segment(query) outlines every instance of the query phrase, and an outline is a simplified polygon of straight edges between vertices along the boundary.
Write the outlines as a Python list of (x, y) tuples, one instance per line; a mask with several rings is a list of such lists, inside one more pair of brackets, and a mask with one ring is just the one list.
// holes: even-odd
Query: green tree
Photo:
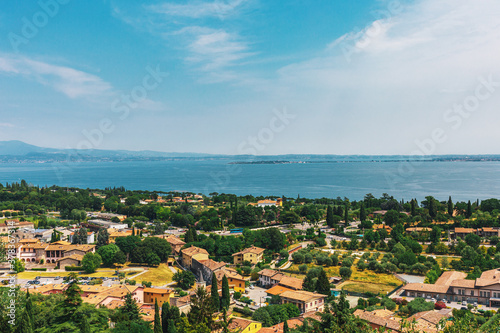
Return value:
[(100, 228), (97, 234), (97, 238), (96, 249), (98, 249), (103, 246), (106, 246), (109, 242), (109, 233), (106, 228), (102, 228), (101, 230)]
[(350, 206), (346, 205), (344, 211), (344, 220), (346, 224), (346, 227), (349, 222), (349, 207)]
[(286, 319), (284, 322), (283, 329), (283, 333), (289, 333), (289, 329), (288, 322)]
[(342, 279), (346, 280), (349, 279), (352, 274), (352, 272), (351, 268), (347, 267), (342, 267), (339, 269), (339, 273), (342, 278)]
[(80, 333), (91, 333), (90, 325), (88, 320), (87, 316), (83, 315), (82, 317), (81, 328)]
[(326, 222), (329, 227), (333, 227), (335, 225), (333, 217), (334, 215), (333, 208), (332, 206), (328, 206), (327, 210), (326, 221)]
[(155, 298), (155, 305), (154, 324), (154, 333), (162, 333), (163, 331), (161, 323), (160, 314), (160, 313), (157, 300)]
[(316, 283), (316, 291), (321, 294), (323, 294), (329, 296), (331, 295), (330, 288), (330, 284), (327, 276), (325, 271), (321, 270)]
[(25, 311), (26, 311), (30, 319), (32, 327), (34, 327), (34, 322), (33, 305), (32, 300), (29, 291), (29, 289), (27, 289), (26, 300), (26, 307)]
[(450, 195), (447, 205), (447, 208), (449, 216), (452, 217), (453, 215), (454, 206)]
[(398, 223), (399, 221), (399, 212), (395, 210), (390, 210), (386, 212), (384, 216), (384, 220), (386, 224), (387, 225), (392, 226)]
[(17, 273), (23, 272), (25, 270), (25, 266), (24, 262), (20, 260), (16, 257), (17, 258), (14, 258), (12, 265), (14, 271)]
[(466, 235), (465, 239), (464, 239), (467, 244), (468, 245), (475, 249), (477, 249), (479, 246), (481, 242), (481, 238), (477, 235), (472, 233), (470, 233)]
[(365, 204), (361, 203), (360, 210), (360, 219), (361, 221), (365, 221), (367, 217), (367, 216), (364, 205)]
[(119, 311), (127, 321), (139, 321), (141, 316), (139, 310), (137, 303), (134, 298), (133, 298), (131, 293), (127, 293), (127, 295), (125, 295), (125, 302), (123, 306), (119, 308), (118, 312)]
[(472, 216), (472, 207), (470, 199), (467, 204), (466, 217), (469, 218)]
[(230, 301), (230, 296), (228, 280), (226, 276), (224, 274), (222, 281), (222, 295), (220, 303), (221, 308), (229, 309)]
[(173, 277), (173, 280), (177, 282), (177, 285), (181, 288), (185, 290), (190, 289), (194, 284), (196, 280), (196, 279), (193, 273), (189, 271), (182, 271), (175, 273)]
[(213, 273), (212, 278), (211, 294), (212, 304), (214, 312), (218, 312), (220, 309), (220, 301), (218, 291), (218, 286), (217, 279), (215, 273)]
[(109, 244), (100, 247), (97, 252), (101, 257), (103, 264), (108, 267), (112, 266), (115, 262), (115, 259), (116, 253), (120, 251), (119, 247), (117, 245), (113, 244)]
[(31, 320), (27, 311), (25, 310), (20, 320), (16, 330), (16, 333), (33, 333), (33, 328)]
[(58, 232), (55, 228), (52, 233), (50, 242), (52, 243), (56, 242), (60, 240), (60, 234), (62, 233)]
[(100, 266), (102, 260), (101, 256), (97, 253), (94, 253), (90, 252), (86, 254), (85, 254), (82, 260), (81, 265), (85, 272), (88, 274), (94, 273)]

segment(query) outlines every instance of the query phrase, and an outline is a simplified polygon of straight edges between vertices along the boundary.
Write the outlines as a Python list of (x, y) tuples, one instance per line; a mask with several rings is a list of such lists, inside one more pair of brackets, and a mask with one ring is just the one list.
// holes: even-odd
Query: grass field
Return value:
[(166, 264), (161, 264), (155, 268), (150, 268), (146, 273), (139, 275), (135, 280), (139, 283), (142, 281), (147, 281), (152, 283), (152, 285), (157, 286), (165, 285), (167, 283), (172, 282), (172, 278), (174, 273), (170, 270)]
[[(45, 277), (54, 277), (59, 276), (63, 277), (68, 275), (72, 272), (63, 271), (65, 272), (53, 272), (31, 271), (26, 271), (20, 273), (17, 275), (18, 279), (33, 279), (38, 276)], [(98, 269), (97, 272), (90, 274), (79, 274), (79, 276), (86, 277), (114, 277), (115, 270), (107, 268), (103, 269)], [(127, 276), (130, 275), (134, 275), (144, 271), (144, 268), (136, 267), (130, 267), (125, 270)]]
[(337, 286), (337, 289), (340, 289), (348, 291), (355, 292), (363, 293), (370, 292), (375, 294), (379, 293), (383, 295), (393, 290), (395, 287), (383, 284), (369, 283), (360, 282), (354, 281), (347, 281)]

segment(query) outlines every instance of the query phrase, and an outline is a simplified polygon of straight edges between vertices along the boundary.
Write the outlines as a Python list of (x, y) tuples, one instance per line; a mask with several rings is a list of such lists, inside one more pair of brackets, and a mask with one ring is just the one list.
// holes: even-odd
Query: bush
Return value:
[(127, 280), (129, 279), (125, 280), (125, 283), (133, 286), (136, 285), (136, 281), (134, 280)]
[(308, 266), (305, 264), (303, 264), (298, 267), (300, 272), (304, 274), (307, 272)]
[(235, 300), (236, 299), (237, 300), (241, 298), (241, 292), (234, 292), (233, 296)]
[(388, 298), (384, 298), (383, 300), (382, 298), (381, 305), (383, 306), (389, 310), (392, 311), (396, 308), (396, 304), (393, 300)]
[(379, 304), (380, 299), (376, 297), (370, 297), (368, 300), (368, 302), (369, 306), (376, 305), (378, 302)]
[[(152, 286), (152, 282), (144, 281), (142, 281), (141, 284), (145, 287), (150, 288)], [(135, 286), (135, 283), (134, 284)]]
[(31, 271), (47, 271), (47, 268), (32, 268)]
[(82, 266), (65, 266), (65, 271), (82, 271), (84, 270)]

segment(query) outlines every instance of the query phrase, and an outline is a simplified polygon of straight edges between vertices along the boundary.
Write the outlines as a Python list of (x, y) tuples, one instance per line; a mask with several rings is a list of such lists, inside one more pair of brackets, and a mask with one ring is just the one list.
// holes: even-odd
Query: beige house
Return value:
[(174, 255), (179, 255), (182, 247), (186, 244), (186, 243), (179, 238), (173, 235), (169, 235), (168, 237), (161, 237), (165, 239), (166, 239), (169, 244), (171, 245), (172, 251)]
[(192, 268), (192, 262), (195, 258), (198, 262), (209, 259), (209, 255), (207, 251), (204, 249), (193, 246), (192, 246), (185, 249), (181, 250), (181, 257), (183, 265), (188, 268)]
[(475, 280), (466, 280), (467, 273), (452, 271), (444, 272), (441, 277), (437, 280), (435, 284), (415, 283), (406, 284), (403, 288), (406, 296), (427, 298), (444, 299), (461, 302), (465, 301), (470, 303), (475, 302), (493, 307), (494, 306), (500, 306), (500, 268), (490, 270), (482, 273), (481, 277)]
[(295, 291), (286, 291), (280, 294), (282, 304), (292, 303), (296, 305), (302, 313), (311, 311), (318, 312), (322, 312), (324, 309), (324, 301), (326, 297), (325, 295), (301, 290)]
[(82, 258), (83, 260), (83, 255), (75, 254), (71, 254), (71, 255), (63, 257), (63, 258), (57, 260), (61, 269), (65, 269), (66, 266), (81, 266)]
[(234, 264), (241, 264), (245, 261), (248, 261), (253, 264), (256, 264), (262, 260), (265, 249), (260, 248), (253, 246), (251, 247), (243, 250), (243, 251), (236, 253), (231, 256), (233, 256)]

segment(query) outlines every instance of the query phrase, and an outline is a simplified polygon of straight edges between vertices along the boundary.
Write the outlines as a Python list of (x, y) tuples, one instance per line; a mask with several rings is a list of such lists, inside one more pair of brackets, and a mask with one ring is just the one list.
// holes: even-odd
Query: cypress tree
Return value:
[(81, 328), (80, 332), (83, 333), (91, 333), (89, 321), (88, 322), (87, 316), (83, 315), (82, 319)]
[(33, 306), (30, 294), (29, 293), (29, 289), (27, 290), (26, 307), (26, 312), (27, 312), (31, 322), (32, 327), (34, 327), (33, 307)]
[(16, 333), (33, 333), (33, 327), (27, 310), (25, 309), (22, 316), (18, 326), (17, 325)]
[(332, 206), (328, 206), (327, 210), (326, 221), (326, 222), (329, 227), (333, 227), (334, 223), (333, 216), (333, 210)]
[(170, 307), (169, 303), (167, 302), (166, 302), (162, 304), (161, 318), (162, 324), (162, 328), (163, 332), (167, 332), (168, 328), (168, 323), (170, 319), (169, 317)]
[(344, 219), (347, 227), (347, 223), (349, 222), (349, 208), (346, 204), (344, 214), (345, 214)]
[(466, 217), (469, 218), (472, 216), (472, 207), (471, 202), (469, 199), (467, 206), (467, 208)]
[(166, 331), (164, 332), (169, 333), (177, 333), (177, 330), (175, 325), (174, 320), (170, 319), (168, 322), (168, 326)]
[(410, 202), (411, 206), (411, 216), (415, 216), (416, 214), (416, 204), (414, 199), (413, 198)]
[(325, 271), (321, 270), (316, 283), (316, 290), (318, 293), (330, 296), (330, 284), (327, 276)]
[(226, 276), (224, 274), (222, 281), (222, 296), (220, 304), (220, 307), (223, 308), (229, 309), (230, 301), (230, 296), (228, 280)]
[(220, 309), (220, 301), (218, 292), (218, 288), (217, 279), (215, 273), (213, 273), (212, 278), (211, 294), (212, 304), (214, 312), (218, 312)]
[(451, 197), (450, 195), (448, 202), (448, 207), (447, 205), (448, 213), (450, 217), (453, 216), (453, 207), (454, 209), (453, 203)]
[(154, 333), (163, 333), (162, 325), (161, 324), (160, 316), (158, 304), (156, 298), (155, 300), (155, 306), (154, 325)]
[(361, 221), (365, 221), (367, 217), (364, 205), (365, 204), (361, 203), (360, 212), (360, 219)]
[(434, 199), (433, 197), (429, 197), (429, 204), (428, 208), (429, 212), (429, 214), (433, 219), (436, 215), (436, 212)]

